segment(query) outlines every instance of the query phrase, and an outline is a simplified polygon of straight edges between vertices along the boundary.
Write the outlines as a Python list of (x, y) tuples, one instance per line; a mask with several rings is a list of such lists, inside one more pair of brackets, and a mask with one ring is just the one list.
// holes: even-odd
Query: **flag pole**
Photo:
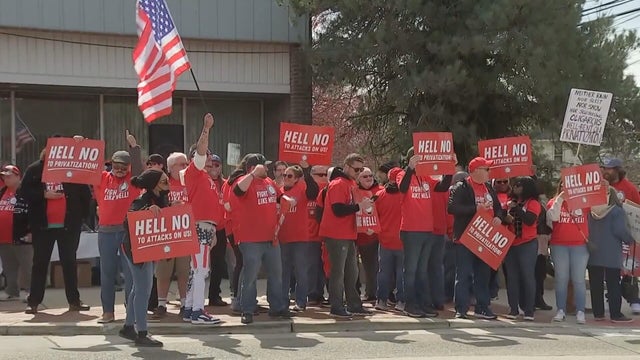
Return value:
[(202, 92), (200, 88), (197, 80), (194, 73), (193, 68), (190, 67), (190, 72), (194, 82), (199, 96), (206, 113), (209, 113), (208, 107), (205, 100)]

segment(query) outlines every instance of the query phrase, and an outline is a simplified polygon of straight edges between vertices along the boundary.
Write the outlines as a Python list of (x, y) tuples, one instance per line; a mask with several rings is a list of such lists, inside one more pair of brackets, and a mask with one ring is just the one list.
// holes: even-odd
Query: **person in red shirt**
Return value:
[(21, 173), (18, 167), (13, 165), (5, 165), (0, 173), (0, 179), (4, 182), (0, 189), (0, 258), (2, 262), (3, 273), (5, 277), (6, 284), (5, 291), (0, 297), (0, 301), (12, 301), (19, 300), (21, 289), (28, 291), (30, 288), (30, 283), (33, 253), (30, 234), (23, 235), (19, 234), (18, 225), (14, 232), (14, 206), (17, 202), (16, 193), (20, 185)]
[[(167, 297), (174, 271), (177, 278), (178, 291), (181, 303), (181, 316), (184, 309), (186, 300), (187, 286), (190, 268), (190, 256), (161, 260), (156, 263), (155, 270), (155, 275), (157, 279), (157, 286), (158, 306), (153, 315), (157, 318), (161, 318), (165, 316), (167, 312)], [(188, 166), (188, 162), (186, 154), (179, 152), (174, 152), (169, 155), (167, 159), (167, 164), (169, 179), (169, 189), (168, 199), (171, 206), (186, 204), (188, 201), (186, 186), (182, 185), (180, 177), (180, 171), (184, 170)], [(157, 157), (154, 161), (161, 161)]]
[[(356, 221), (356, 213), (361, 209), (370, 209), (373, 203), (371, 198), (364, 197), (359, 204), (355, 204), (353, 191), (356, 186), (355, 179), (364, 169), (364, 159), (358, 154), (353, 153), (347, 156), (344, 161), (344, 172), (335, 167), (332, 174), (336, 178), (329, 183), (324, 201), (324, 208), (319, 233), (324, 239), (330, 263), (329, 290), (331, 309), (330, 314), (335, 317), (348, 318), (354, 315), (371, 315), (371, 311), (364, 309), (356, 287), (358, 272), (356, 248), (355, 242), (357, 238)], [(347, 309), (344, 308), (344, 299), (346, 295)]]
[(573, 211), (569, 210), (565, 201), (566, 194), (562, 191), (562, 182), (560, 182), (556, 196), (548, 202), (547, 223), (553, 225), (550, 239), (551, 255), (553, 261), (555, 274), (554, 278), (555, 282), (556, 305), (558, 310), (553, 320), (558, 322), (565, 321), (567, 312), (568, 288), (569, 280), (572, 284), (576, 313), (577, 324), (582, 324), (586, 322), (585, 316), (586, 300), (586, 284), (585, 277), (589, 256), (587, 245), (588, 239), (588, 228), (586, 214), (586, 210), (578, 209)]
[[(308, 299), (308, 305), (316, 306), (322, 304), (325, 300), (324, 296), (325, 280), (325, 276), (323, 270), (322, 245), (322, 241), (319, 235), (319, 223), (317, 213), (317, 197), (307, 202), (308, 223), (311, 251), (311, 267), (309, 277), (310, 281)], [(325, 188), (328, 183), (328, 167), (321, 165), (315, 165), (311, 167), (311, 175), (318, 188), (318, 196), (320, 196), (320, 189)]]
[(505, 263), (508, 275), (507, 286), (507, 293), (510, 311), (506, 318), (515, 319), (519, 316), (519, 308), (523, 308), (525, 321), (534, 321), (534, 316), (536, 292), (535, 269), (538, 251), (537, 232), (537, 224), (542, 208), (538, 200), (539, 196), (534, 178), (526, 176), (515, 179), (513, 187), (513, 197), (508, 203), (508, 214), (505, 222), (509, 224), (509, 228), (515, 235), (515, 239), (505, 258)]
[(100, 256), (101, 301), (103, 312), (102, 316), (97, 322), (102, 323), (109, 323), (114, 321), (115, 291), (116, 278), (121, 268), (125, 279), (125, 299), (128, 299), (132, 284), (132, 280), (125, 260), (119, 253), (126, 230), (123, 224), (128, 210), (134, 199), (140, 194), (140, 190), (131, 186), (131, 178), (140, 174), (143, 169), (140, 149), (134, 136), (127, 132), (126, 137), (129, 147), (129, 151), (116, 151), (111, 158), (111, 171), (103, 171), (100, 184), (94, 187), (94, 194), (98, 206), (97, 211), (99, 220), (98, 237), (98, 248)]
[[(378, 268), (378, 248), (379, 244), (378, 235), (370, 230), (368, 233), (358, 232), (356, 242), (356, 247), (361, 259), (364, 272), (365, 284), (365, 289), (363, 301), (376, 301), (376, 287)], [(383, 188), (376, 182), (372, 171), (366, 166), (363, 171), (358, 175), (357, 182), (358, 188), (354, 191), (370, 198)]]
[(281, 209), (289, 209), (281, 215), (282, 223), (279, 228), (277, 237), (281, 247), (282, 269), (283, 298), (288, 298), (292, 273), (295, 278), (295, 302), (294, 311), (302, 311), (306, 309), (311, 280), (310, 276), (314, 262), (312, 261), (318, 254), (319, 247), (314, 246), (319, 242), (312, 240), (309, 236), (309, 225), (308, 202), (314, 202), (318, 194), (318, 186), (311, 175), (309, 165), (306, 161), (302, 161), (300, 166), (291, 166), (286, 169), (283, 176), (283, 185), (281, 189), (284, 196), (294, 200), (297, 205), (290, 207), (283, 203)]
[[(240, 288), (241, 323), (246, 324), (253, 323), (253, 315), (256, 308), (257, 291), (256, 286), (257, 278), (260, 267), (264, 263), (267, 274), (267, 296), (269, 304), (269, 316), (280, 318), (291, 318), (293, 314), (288, 310), (288, 299), (283, 297), (282, 264), (280, 247), (275, 240), (276, 231), (278, 224), (278, 200), (282, 194), (273, 180), (267, 177), (266, 160), (262, 154), (247, 154), (238, 166), (246, 171), (246, 175), (239, 178), (234, 186), (230, 199), (232, 215), (234, 239), (238, 243), (243, 259), (243, 267), (241, 273)], [(289, 206), (297, 206), (296, 201), (288, 201)]]
[(184, 321), (194, 324), (217, 324), (221, 321), (209, 314), (204, 307), (205, 302), (206, 278), (209, 274), (210, 264), (209, 258), (211, 246), (215, 246), (217, 242), (216, 233), (218, 227), (224, 227), (224, 208), (220, 201), (219, 189), (208, 173), (213, 166), (212, 153), (208, 150), (209, 140), (209, 132), (214, 124), (213, 114), (206, 113), (203, 120), (203, 128), (197, 143), (190, 151), (191, 163), (180, 173), (187, 190), (188, 203), (192, 206), (193, 216), (196, 223), (196, 229), (199, 245), (199, 252), (191, 256), (191, 266), (185, 308), (182, 316)]
[[(37, 314), (39, 305), (44, 298), (47, 276), (53, 247), (57, 242), (59, 255), (63, 273), (65, 292), (70, 311), (87, 311), (91, 308), (81, 302), (78, 287), (78, 282), (76, 254), (78, 248), (83, 220), (89, 212), (91, 193), (89, 186), (82, 184), (67, 183), (57, 184), (47, 184), (42, 181), (46, 149), (41, 152), (39, 160), (31, 164), (25, 172), (17, 196), (25, 201), (28, 210), (27, 215), (29, 227), (32, 235), (33, 253), (33, 262), (30, 293), (27, 300), (26, 314)], [(80, 136), (74, 136), (75, 142), (82, 142), (84, 138)]]
[(388, 302), (390, 293), (393, 291), (392, 286), (393, 279), (395, 274), (395, 298), (397, 302), (395, 308), (397, 311), (404, 311), (404, 284), (403, 269), (404, 255), (400, 236), (401, 214), (399, 210), (403, 199), (403, 195), (399, 191), (396, 181), (397, 175), (403, 170), (397, 166), (389, 170), (388, 175), (389, 182), (380, 190), (376, 194), (375, 202), (382, 230), (379, 235), (379, 270), (377, 276), (376, 309), (384, 311), (389, 310), (390, 303)]
[[(618, 198), (622, 203), (628, 200), (640, 205), (640, 194), (637, 187), (626, 178), (626, 172), (623, 167), (623, 163), (620, 159), (614, 158), (608, 158), (603, 161), (601, 168), (604, 177), (617, 192)], [(637, 282), (632, 281), (632, 276), (624, 275), (622, 279), (622, 283), (628, 283), (636, 287), (635, 291), (625, 292), (625, 295), (632, 295), (625, 298), (630, 304), (633, 314), (640, 315), (640, 299), (638, 296)], [(640, 251), (640, 249), (637, 244), (628, 245), (623, 243), (623, 256), (627, 256), (631, 251)], [(633, 266), (636, 266), (634, 262)]]
[[(434, 307), (434, 295), (430, 286), (434, 276), (443, 276), (442, 266), (444, 253), (444, 238), (434, 235), (434, 221), (433, 192), (446, 192), (450, 185), (451, 176), (445, 176), (441, 182), (431, 177), (419, 176), (416, 172), (416, 167), (421, 159), (421, 155), (414, 155), (413, 147), (406, 153), (409, 160), (408, 166), (398, 175), (399, 191), (404, 194), (401, 210), (402, 214), (401, 229), (400, 235), (403, 243), (404, 251), (404, 277), (406, 306), (404, 312), (407, 316), (420, 318), (425, 317), (437, 317), (438, 313)], [(436, 296), (440, 297), (444, 291), (443, 289)], [(444, 280), (436, 280), (442, 286)]]
[(464, 245), (459, 242), (469, 224), (474, 218), (478, 212), (490, 212), (493, 217), (492, 226), (501, 225), (504, 214), (496, 194), (489, 182), (489, 172), (493, 162), (477, 156), (468, 164), (469, 177), (458, 182), (452, 187), (448, 205), (448, 212), (454, 216), (453, 234), (456, 256), (456, 270), (455, 299), (456, 318), (467, 319), (467, 315), (470, 304), (470, 287), (473, 286), (476, 303), (474, 311), (477, 318), (490, 320), (498, 318), (490, 308), (490, 300), (489, 283), (491, 268), (481, 259), (472, 252)]

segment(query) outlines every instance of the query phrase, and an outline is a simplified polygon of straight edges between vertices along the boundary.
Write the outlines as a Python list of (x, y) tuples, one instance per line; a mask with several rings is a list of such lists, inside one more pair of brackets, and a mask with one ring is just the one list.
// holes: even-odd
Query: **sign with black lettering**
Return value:
[(601, 144), (605, 126), (612, 100), (614, 94), (610, 93), (578, 89), (571, 89), (560, 138), (561, 141), (588, 145), (599, 146)]

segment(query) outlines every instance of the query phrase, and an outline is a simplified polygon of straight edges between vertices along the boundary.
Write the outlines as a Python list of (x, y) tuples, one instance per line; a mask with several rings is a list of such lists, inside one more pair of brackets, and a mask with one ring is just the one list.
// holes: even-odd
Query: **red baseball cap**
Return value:
[(481, 167), (485, 167), (489, 168), (493, 165), (493, 161), (492, 160), (488, 160), (482, 157), (477, 157), (472, 160), (471, 161), (468, 166), (469, 173), (473, 172), (477, 169)]
[(388, 176), (389, 182), (393, 183), (397, 183), (397, 178), (398, 174), (402, 171), (402, 169), (398, 167), (394, 167), (388, 171)]
[(14, 175), (21, 176), (21, 174), (20, 170), (17, 166), (13, 165), (7, 165), (1, 168), (3, 169), (0, 171), (0, 175), (5, 176), (10, 175)]

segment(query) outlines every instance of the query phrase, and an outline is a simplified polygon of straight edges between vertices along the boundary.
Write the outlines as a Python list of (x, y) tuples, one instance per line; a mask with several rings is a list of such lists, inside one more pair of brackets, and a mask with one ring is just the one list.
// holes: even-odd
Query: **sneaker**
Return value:
[(415, 318), (422, 318), (426, 317), (426, 314), (420, 310), (418, 309), (414, 309), (410, 307), (406, 306), (408, 307), (405, 307), (404, 314), (410, 317)]
[(191, 308), (184, 308), (182, 318), (184, 322), (191, 322), (192, 316), (192, 312), (193, 312)]
[(20, 296), (16, 296), (7, 294), (6, 293), (2, 293), (1, 295), (0, 293), (0, 301), (16, 301), (20, 300)]
[(166, 317), (167, 311), (167, 310), (166, 306), (160, 306), (154, 311), (153, 316), (154, 318), (159, 319)]
[(288, 310), (285, 310), (277, 312), (269, 312), (269, 316), (273, 318), (286, 319), (290, 319), (295, 316), (295, 313), (292, 312), (287, 309)]
[(633, 314), (636, 315), (640, 315), (640, 303), (634, 303), (632, 304), (631, 305), (631, 309)]
[(614, 323), (626, 323), (631, 322), (634, 320), (623, 315), (621, 315), (615, 318), (613, 318), (610, 320)]
[(364, 316), (373, 315), (373, 312), (362, 307), (361, 307), (357, 309), (350, 309), (347, 311), (351, 313), (354, 315), (359, 315)]
[(206, 324), (213, 325), (220, 324), (221, 320), (217, 318), (214, 317), (205, 311), (203, 310), (197, 310), (192, 312), (191, 317), (191, 323), (194, 324)]
[(135, 339), (135, 345), (141, 347), (162, 347), (163, 343), (150, 337), (151, 336), (144, 336), (140, 337), (140, 336)]
[(457, 319), (468, 319), (468, 315), (467, 317), (466, 313), (456, 312), (455, 317)]
[(594, 316), (594, 320), (597, 321), (602, 321), (606, 320), (605, 316)]
[(183, 306), (181, 306), (179, 312), (178, 316), (179, 315), (181, 317), (183, 316), (185, 311), (185, 307)]
[[(552, 321), (557, 322), (561, 322), (565, 320), (566, 318), (565, 312), (562, 310), (558, 310), (556, 315), (553, 317)], [(583, 320), (584, 318), (584, 313), (582, 313), (583, 315)]]
[(78, 303), (69, 305), (69, 311), (77, 311), (75, 312), (84, 311), (88, 311), (90, 310), (90, 306), (83, 304), (85, 303), (79, 302)]
[(134, 328), (134, 326), (128, 326), (124, 325), (122, 329), (119, 330), (119, 336), (126, 339), (133, 341), (137, 341), (138, 335)]
[(428, 306), (423, 308), (423, 314), (426, 316), (424, 317), (431, 318), (436, 317), (440, 314), (433, 308)]
[(107, 313), (103, 313), (102, 316), (97, 322), (101, 324), (107, 324), (112, 322), (115, 320), (114, 313), (112, 312), (105, 312)]
[(526, 321), (534, 321), (535, 319), (534, 320), (534, 315), (532, 314), (525, 314), (523, 318)]
[(38, 307), (37, 305), (35, 306), (28, 305), (25, 311), (25, 314), (32, 314), (34, 315), (38, 313)]
[(584, 311), (578, 311), (576, 314), (576, 320), (577, 324), (584, 324), (586, 323), (586, 319)]
[(554, 308), (546, 303), (543, 299), (538, 299), (540, 300), (536, 302), (535, 307), (537, 309), (546, 311), (551, 310)]
[(209, 302), (209, 306), (223, 307), (229, 305), (229, 304), (220, 298), (215, 298), (217, 299), (210, 299)]
[(306, 306), (300, 306), (296, 304), (292, 309), (293, 312), (304, 312), (306, 310)]
[(28, 291), (22, 290), (21, 289), (20, 297), (22, 301), (22, 302), (26, 304), (28, 302), (28, 298), (30, 294)]
[(323, 307), (327, 307), (331, 305), (329, 300), (327, 299), (323, 299), (325, 300), (322, 300), (321, 304)]
[(516, 320), (518, 317), (520, 312), (512, 310), (506, 315), (505, 316), (506, 318), (512, 320)]
[(404, 312), (406, 306), (405, 302), (400, 301), (396, 303), (395, 310), (397, 311)]
[(251, 313), (242, 313), (241, 318), (241, 323), (244, 324), (249, 324), (253, 322), (253, 314)]
[(496, 315), (489, 309), (484, 309), (486, 310), (482, 310), (479, 312), (475, 312), (474, 316), (477, 318), (482, 319), (489, 320), (493, 320), (497, 319), (497, 315)]
[(330, 316), (338, 318), (352, 318), (353, 314), (349, 312), (344, 309), (340, 309), (338, 310), (331, 310), (330, 312)]
[(377, 300), (375, 306), (373, 307), (377, 310), (383, 311), (387, 311), (389, 310), (389, 306), (388, 306), (386, 301), (381, 300)]

